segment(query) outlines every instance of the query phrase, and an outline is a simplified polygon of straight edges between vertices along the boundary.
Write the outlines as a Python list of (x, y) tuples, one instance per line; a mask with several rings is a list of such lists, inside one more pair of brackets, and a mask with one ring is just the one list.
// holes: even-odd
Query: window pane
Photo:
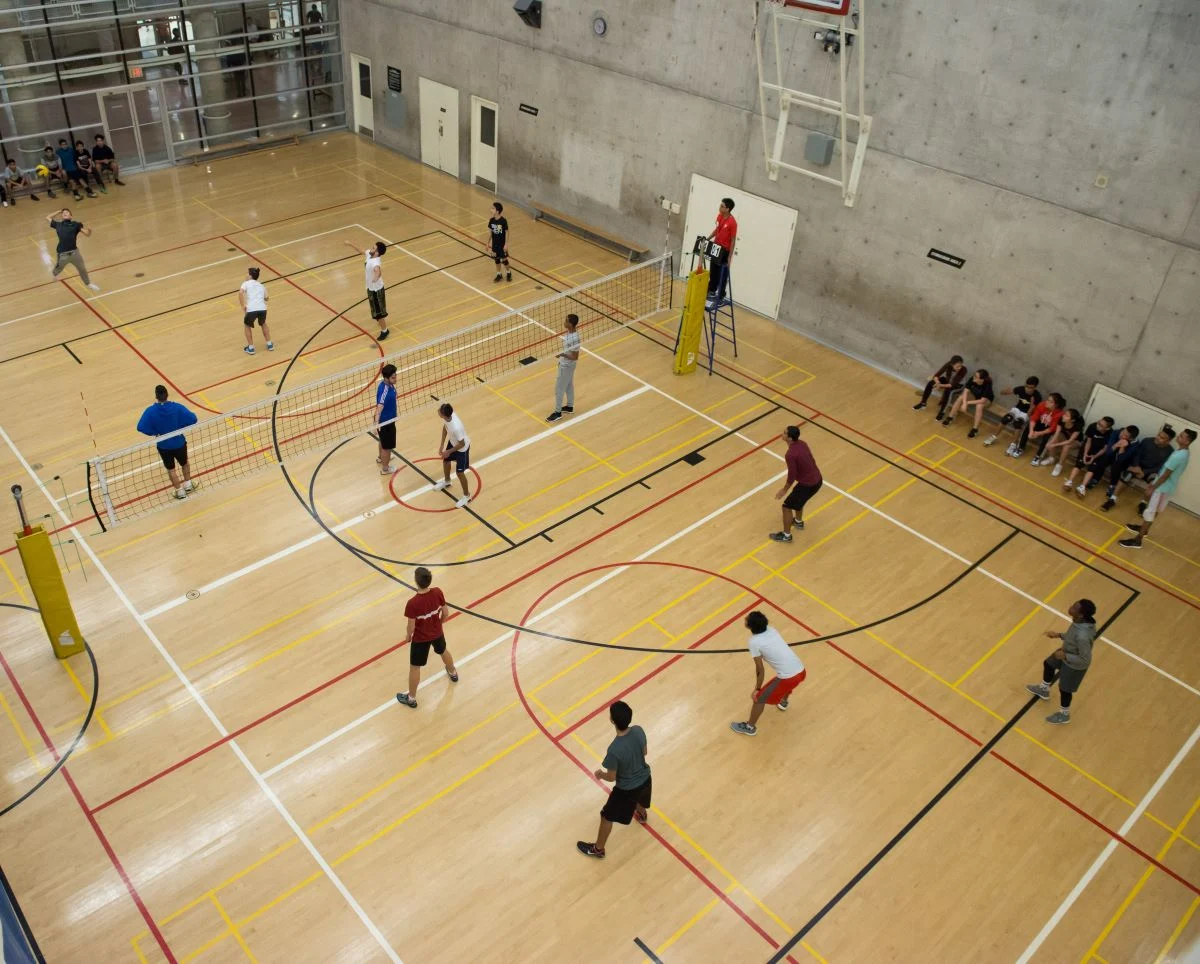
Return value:
[(359, 95), (367, 99), (371, 99), (371, 70), (368, 64), (359, 62)]
[(481, 106), (481, 140), (484, 145), (491, 147), (495, 147), (495, 137), (496, 119), (494, 110), (485, 106)]

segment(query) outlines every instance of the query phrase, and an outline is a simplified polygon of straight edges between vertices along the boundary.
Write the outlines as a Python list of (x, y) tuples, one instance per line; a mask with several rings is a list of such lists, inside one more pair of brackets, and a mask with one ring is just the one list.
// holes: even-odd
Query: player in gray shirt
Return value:
[(615, 701), (610, 708), (610, 719), (616, 730), (616, 737), (610, 745), (601, 767), (594, 772), (595, 778), (615, 784), (601, 813), (596, 842), (577, 841), (577, 848), (583, 855), (599, 859), (605, 858), (605, 844), (615, 822), (628, 826), (634, 818), (644, 825), (648, 818), (647, 810), (651, 804), (651, 770), (646, 762), (647, 740), (644, 730), (639, 726), (631, 726), (632, 708), (624, 701)]
[(1092, 661), (1093, 644), (1097, 634), (1095, 622), (1096, 605), (1089, 599), (1080, 599), (1073, 604), (1068, 611), (1073, 623), (1065, 632), (1046, 632), (1047, 637), (1061, 639), (1061, 647), (1045, 659), (1043, 665), (1043, 683), (1026, 685), (1027, 690), (1038, 698), (1045, 700), (1050, 699), (1050, 687), (1057, 676), (1060, 692), (1061, 709), (1045, 719), (1051, 724), (1064, 724), (1070, 721), (1070, 705)]
[(577, 331), (579, 322), (578, 315), (571, 313), (566, 316), (564, 333), (560, 336), (562, 343), (562, 351), (555, 356), (558, 362), (558, 367), (555, 388), (555, 409), (546, 419), (551, 422), (561, 419), (563, 413), (570, 414), (574, 412), (574, 391), (573, 380), (581, 348), (581, 338)]

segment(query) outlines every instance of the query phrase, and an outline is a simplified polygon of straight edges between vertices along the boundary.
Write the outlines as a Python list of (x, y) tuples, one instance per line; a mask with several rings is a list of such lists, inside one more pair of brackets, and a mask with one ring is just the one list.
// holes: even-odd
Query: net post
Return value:
[[(113, 504), (112, 504), (102, 462), (98, 460), (94, 460), (94, 464), (99, 484), (102, 500), (109, 517), (110, 524), (114, 525), (118, 522)], [(103, 531), (107, 530), (92, 498), (90, 471), (93, 461), (89, 461), (89, 476), (88, 483), (89, 500)]]

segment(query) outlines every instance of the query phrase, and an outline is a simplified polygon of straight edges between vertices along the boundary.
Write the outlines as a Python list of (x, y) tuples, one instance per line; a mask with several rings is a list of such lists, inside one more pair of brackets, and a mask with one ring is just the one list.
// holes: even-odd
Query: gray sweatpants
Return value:
[(573, 408), (574, 404), (574, 387), (573, 382), (576, 366), (576, 362), (564, 359), (559, 359), (555, 388), (555, 411), (562, 412), (564, 395), (566, 405)]
[(85, 263), (80, 252), (76, 249), (71, 251), (58, 253), (57, 262), (52, 272), (53, 276), (58, 276), (68, 263), (75, 266), (84, 284), (90, 284), (90, 280)]

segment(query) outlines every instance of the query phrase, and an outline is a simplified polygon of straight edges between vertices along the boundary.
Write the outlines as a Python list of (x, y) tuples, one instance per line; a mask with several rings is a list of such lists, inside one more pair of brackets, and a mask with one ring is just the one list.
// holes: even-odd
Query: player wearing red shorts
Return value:
[[(770, 627), (766, 616), (761, 611), (753, 611), (746, 616), (745, 625), (751, 634), (748, 647), (755, 664), (756, 683), (752, 696), (752, 708), (748, 721), (731, 723), (730, 728), (735, 732), (749, 736), (756, 736), (758, 720), (766, 705), (774, 705), (781, 710), (787, 710), (789, 696), (806, 677), (805, 667), (795, 652), (775, 629)], [(775, 676), (764, 685), (764, 660), (774, 670)]]

